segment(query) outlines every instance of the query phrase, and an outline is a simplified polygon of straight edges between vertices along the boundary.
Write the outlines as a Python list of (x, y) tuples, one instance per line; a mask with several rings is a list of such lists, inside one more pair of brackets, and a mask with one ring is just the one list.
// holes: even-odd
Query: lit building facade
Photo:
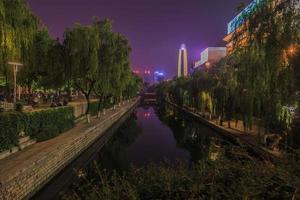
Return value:
[(163, 72), (155, 71), (154, 76), (154, 82), (156, 83), (160, 83), (164, 81), (165, 81), (165, 74)]
[(200, 60), (196, 61), (194, 64), (194, 70), (199, 70), (208, 69), (213, 66), (217, 64), (220, 60), (226, 56), (226, 47), (209, 47), (202, 51), (201, 54)]
[(149, 70), (145, 70), (144, 73), (144, 84), (149, 85), (152, 83), (152, 78), (151, 71)]
[(184, 77), (188, 76), (188, 65), (187, 50), (185, 44), (182, 44), (180, 50), (179, 49), (178, 65), (178, 77), (180, 77), (184, 76)]
[(233, 51), (234, 47), (234, 39), (236, 39), (237, 44), (240, 46), (247, 44), (248, 32), (247, 34), (246, 26), (247, 20), (255, 11), (261, 4), (264, 0), (253, 0), (249, 5), (244, 8), (235, 18), (228, 23), (227, 28), (227, 34), (223, 40), (224, 40), (226, 44), (227, 52), (229, 54)]

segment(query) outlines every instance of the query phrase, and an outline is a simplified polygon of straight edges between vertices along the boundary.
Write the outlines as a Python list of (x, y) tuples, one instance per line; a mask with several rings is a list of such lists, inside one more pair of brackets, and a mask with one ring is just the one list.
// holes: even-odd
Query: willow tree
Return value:
[(238, 78), (238, 89), (240, 92), (239, 98), (243, 120), (246, 126), (251, 128), (253, 121), (253, 116), (261, 119), (260, 125), (265, 128), (265, 133), (272, 131), (286, 132), (284, 127), (288, 127), (284, 123), (281, 116), (282, 110), (286, 107), (295, 105), (295, 74), (290, 66), (289, 54), (289, 50), (292, 46), (296, 45), (299, 37), (299, 8), (295, 5), (300, 2), (296, 0), (284, 1), (277, 0), (275, 1), (267, 0), (261, 2), (252, 15), (248, 17), (247, 22), (244, 23), (244, 29), (247, 35), (246, 43), (241, 47), (241, 36), (239, 32), (234, 36), (235, 51), (234, 54), (237, 60)]
[(129, 42), (125, 37), (118, 33), (117, 33), (115, 34), (114, 35), (114, 39), (115, 49), (113, 57), (113, 68), (112, 68), (110, 77), (111, 77), (112, 88), (112, 92), (115, 100), (120, 102), (122, 99), (124, 89), (125, 90), (127, 83), (128, 85), (129, 78), (131, 71), (130, 66), (129, 57), (131, 50), (131, 48)]
[(71, 28), (66, 30), (64, 34), (64, 44), (71, 62), (71, 68), (72, 66), (70, 77), (73, 86), (84, 94), (87, 102), (87, 107), (86, 114), (88, 124), (90, 121), (90, 97), (95, 84), (97, 80), (98, 57), (99, 41), (99, 35), (94, 26), (84, 26), (77, 24)]
[(125, 37), (118, 33), (114, 33), (112, 30), (112, 25), (110, 21), (106, 19), (102, 21), (97, 20), (99, 19), (94, 19), (93, 25), (99, 34), (99, 42), (98, 57), (97, 80), (94, 87), (94, 93), (99, 97), (98, 111), (100, 110), (101, 106), (108, 96), (113, 96), (115, 100), (121, 101), (123, 93), (127, 86), (131, 81), (131, 70), (129, 60), (130, 47), (128, 41)]
[(97, 96), (99, 98), (98, 105), (98, 116), (99, 116), (101, 109), (104, 108), (104, 104), (107, 100), (107, 98), (111, 95), (112, 85), (112, 76), (111, 78), (112, 73), (110, 73), (113, 69), (114, 48), (114, 41), (112, 29), (112, 23), (108, 20), (106, 19), (102, 21), (100, 21), (96, 18), (95, 17), (93, 24), (93, 25), (98, 32), (100, 37), (99, 39), (98, 60), (98, 66), (96, 76), (97, 74), (97, 80), (94, 86), (94, 92)]
[(127, 85), (126, 86), (125, 90), (123, 92), (124, 97), (128, 99), (136, 96), (138, 92), (142, 89), (142, 86), (143, 82), (141, 78), (135, 74), (131, 73), (129, 81)]
[(201, 112), (204, 113), (208, 112), (210, 116), (210, 119), (213, 113), (213, 109), (212, 92), (215, 85), (215, 79), (213, 74), (209, 72), (205, 71), (199, 71), (192, 76), (191, 83), (191, 95), (193, 99), (194, 106)]
[(51, 38), (49, 34), (47, 29), (43, 28), (42, 28), (36, 32), (34, 36), (31, 44), (26, 54), (27, 55), (26, 62), (25, 66), (22, 69), (19, 78), (20, 76), (19, 81), (22, 85), (27, 87), (27, 88), (31, 89), (32, 85), (41, 86), (41, 82), (45, 80), (42, 79), (47, 78), (47, 77), (45, 73), (48, 67), (47, 63), (48, 55), (48, 50), (52, 39)]
[(11, 70), (7, 63), (9, 60), (23, 62), (26, 66), (29, 58), (28, 53), (31, 45), (35, 34), (39, 27), (39, 22), (36, 16), (34, 16), (28, 7), (25, 0), (11, 0), (9, 1), (1, 1), (0, 4), (0, 74), (4, 76), (5, 78), (7, 93), (9, 93), (9, 85), (11, 78)]
[(65, 53), (63, 45), (60, 43), (58, 39), (57, 40), (51, 39), (49, 42), (46, 57), (44, 60), (45, 64), (45, 68), (41, 70), (39, 81), (39, 86), (45, 89), (52, 89), (57, 90), (62, 88), (66, 86), (66, 81), (68, 77), (67, 78), (66, 68)]

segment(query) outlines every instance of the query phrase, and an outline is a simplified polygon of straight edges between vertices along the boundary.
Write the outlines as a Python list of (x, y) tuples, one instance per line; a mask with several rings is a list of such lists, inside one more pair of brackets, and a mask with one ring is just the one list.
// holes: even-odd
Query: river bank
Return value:
[[(125, 122), (109, 141), (80, 171), (81, 177), (75, 174), (76, 178), (72, 185), (66, 190), (61, 193), (61, 200), (120, 199), (128, 200), (135, 199), (242, 199), (246, 197), (253, 199), (292, 199), (293, 196), (297, 196), (297, 189), (299, 180), (297, 164), (283, 159), (273, 163), (267, 163), (258, 157), (248, 145), (237, 144), (236, 139), (232, 139), (199, 122), (196, 118), (184, 113), (171, 105), (161, 104), (161, 106), (147, 105), (142, 105), (138, 107), (130, 119)], [(287, 173), (282, 173), (283, 169)]]
[(88, 124), (82, 121), (76, 124), (75, 128), (62, 134), (55, 138), (44, 142), (37, 143), (26, 149), (2, 160), (0, 160), (0, 200), (12, 199), (16, 200), (21, 199), (28, 199), (61, 170), (79, 155), (95, 141), (111, 126), (115, 123), (126, 113), (134, 109), (140, 100), (136, 99), (125, 103), (125, 105), (120, 106), (115, 109), (109, 109), (106, 113), (99, 118), (93, 118), (90, 124)]
[(183, 108), (174, 103), (169, 101), (164, 101), (169, 104), (173, 106), (183, 112), (193, 117), (202, 123), (216, 131), (221, 134), (225, 136), (235, 140), (239, 143), (242, 143), (247, 145), (257, 152), (258, 155), (261, 155), (264, 160), (269, 161), (274, 161), (278, 159), (282, 156), (280, 152), (276, 151), (272, 151), (259, 145), (257, 138), (256, 138), (252, 135), (243, 133), (243, 132), (236, 129), (234, 129), (227, 127), (218, 125), (214, 120), (210, 120), (205, 118), (198, 113), (193, 112), (193, 111), (186, 108)]

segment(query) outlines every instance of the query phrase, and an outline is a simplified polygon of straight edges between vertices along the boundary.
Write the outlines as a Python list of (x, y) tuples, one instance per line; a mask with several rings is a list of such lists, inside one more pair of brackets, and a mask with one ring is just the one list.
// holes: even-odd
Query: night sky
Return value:
[(87, 24), (91, 22), (92, 15), (101, 18), (110, 18), (113, 22), (113, 26), (114, 30), (123, 34), (129, 39), (133, 50), (131, 60), (133, 68), (143, 70), (147, 68), (152, 70), (162, 70), (170, 77), (174, 76), (177, 71), (177, 61), (178, 53), (181, 43), (185, 43), (187, 47), (189, 63), (200, 57), (200, 51), (209, 46), (225, 46), (221, 39), (225, 36), (227, 23), (236, 15), (236, 8), (242, 1), (249, 4), (250, 0), (28, 0), (30, 6), (34, 12), (48, 28), (52, 36), (62, 38), (65, 28), (71, 26), (76, 22)]

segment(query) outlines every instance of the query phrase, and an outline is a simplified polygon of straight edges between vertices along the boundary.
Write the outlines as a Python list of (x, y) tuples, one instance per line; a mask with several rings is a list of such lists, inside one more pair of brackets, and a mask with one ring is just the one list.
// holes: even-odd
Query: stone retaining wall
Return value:
[(119, 111), (108, 117), (100, 123), (86, 130), (76, 138), (70, 141), (59, 147), (50, 153), (42, 157), (38, 160), (34, 162), (31, 166), (28, 166), (6, 180), (0, 180), (0, 200), (11, 200), (28, 199), (49, 181), (53, 177), (57, 174), (66, 166), (71, 162), (94, 142), (110, 127), (116, 122), (125, 114), (130, 110), (132, 110), (137, 104), (137, 100), (120, 109)]

